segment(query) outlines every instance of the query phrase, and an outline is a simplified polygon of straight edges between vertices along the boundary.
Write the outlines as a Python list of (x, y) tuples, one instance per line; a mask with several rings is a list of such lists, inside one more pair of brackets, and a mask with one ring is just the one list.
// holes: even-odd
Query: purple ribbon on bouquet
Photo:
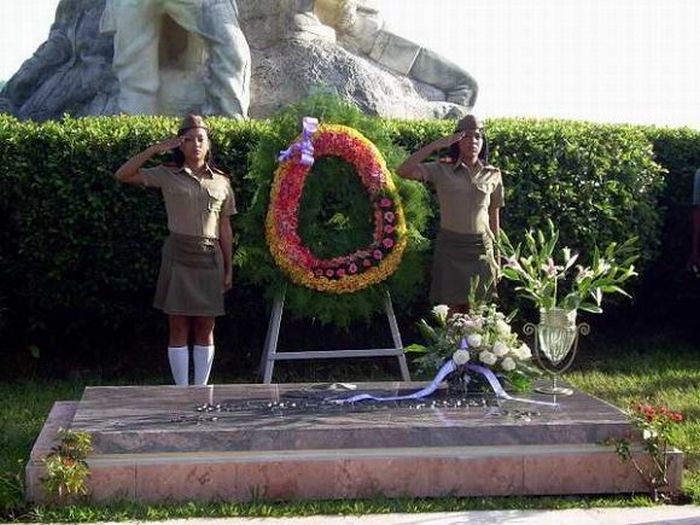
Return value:
[(292, 144), (288, 149), (281, 151), (278, 157), (278, 162), (283, 162), (291, 159), (294, 154), (298, 152), (300, 155), (300, 162), (306, 166), (312, 166), (314, 162), (314, 149), (311, 138), (318, 128), (318, 119), (306, 116), (302, 120), (302, 134), (301, 138)]
[[(430, 395), (436, 391), (442, 381), (451, 373), (457, 370), (458, 366), (452, 358), (440, 368), (440, 369), (431, 383), (422, 389), (411, 394), (399, 396), (378, 397), (368, 394), (359, 394), (348, 398), (331, 400), (339, 404), (352, 403), (366, 400), (370, 400), (382, 402), (415, 399), (422, 399)], [(466, 369), (483, 375), (498, 398), (512, 401), (558, 407), (558, 403), (547, 402), (516, 397), (509, 395), (502, 386), (496, 376), (489, 368), (477, 365), (467, 364)], [(468, 346), (467, 342), (463, 339), (459, 349), (467, 350)]]
[(437, 390), (439, 385), (448, 375), (456, 370), (457, 366), (451, 358), (450, 360), (441, 367), (436, 376), (430, 384), (422, 389), (411, 394), (400, 396), (378, 397), (368, 394), (359, 394), (348, 398), (331, 400), (337, 404), (352, 403), (365, 400), (384, 401), (393, 401), (413, 399), (421, 399), (428, 396)]

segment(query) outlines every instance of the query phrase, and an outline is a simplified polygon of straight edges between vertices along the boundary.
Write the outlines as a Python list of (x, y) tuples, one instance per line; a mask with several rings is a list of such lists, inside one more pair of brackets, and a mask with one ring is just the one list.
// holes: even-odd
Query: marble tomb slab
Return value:
[[(461, 402), (441, 392), (422, 402), (396, 402), (383, 404), (362, 402), (340, 407), (327, 400), (350, 396), (359, 391), (387, 396), (418, 390), (424, 383), (379, 382), (360, 384), (355, 392), (328, 390), (329, 385), (289, 384), (257, 385), (217, 385), (202, 387), (148, 386), (87, 387), (78, 406), (71, 428), (92, 433), (96, 454), (216, 451), (249, 451), (405, 447), (491, 446), (500, 445), (553, 445), (583, 443), (600, 443), (610, 437), (628, 436), (632, 429), (625, 415), (615, 407), (579, 391), (572, 396), (558, 399), (557, 408), (514, 401), (502, 401), (498, 407), (490, 402), (484, 405), (481, 397), (465, 397)], [(529, 394), (535, 400), (552, 401), (551, 396)]]
[[(288, 384), (280, 385), (217, 385), (205, 387), (148, 386), (144, 387), (87, 387), (80, 402), (56, 402), (36, 443), (26, 469), (27, 499), (45, 502), (43, 457), (57, 442), (56, 430), (60, 427), (91, 432), (95, 449), (87, 459), (90, 470), (88, 487), (91, 502), (126, 500), (157, 502), (333, 499), (337, 498), (580, 494), (601, 494), (648, 491), (648, 486), (630, 462), (622, 462), (612, 446), (601, 444), (606, 437), (632, 437), (631, 454), (642, 468), (650, 468), (649, 458), (621, 410), (581, 392), (561, 399), (557, 408), (510, 401), (495, 404), (493, 399), (449, 396), (443, 391), (422, 402), (362, 403), (340, 407), (327, 400), (356, 393), (329, 389), (330, 385)], [(423, 383), (358, 383), (356, 391), (387, 395), (416, 391)], [(683, 453), (673, 450), (669, 452), (669, 487), (678, 491), (682, 482)], [(548, 397), (531, 394), (535, 399), (552, 401)]]

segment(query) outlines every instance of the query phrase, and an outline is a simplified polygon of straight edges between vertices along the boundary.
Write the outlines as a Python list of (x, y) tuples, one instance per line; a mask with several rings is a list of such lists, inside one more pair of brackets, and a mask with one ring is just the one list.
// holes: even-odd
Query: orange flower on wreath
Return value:
[[(353, 293), (383, 281), (393, 274), (398, 267), (407, 244), (405, 219), (396, 188), (382, 156), (374, 144), (354, 129), (340, 125), (321, 125), (312, 133), (308, 133), (305, 121), (305, 145), (298, 142), (285, 152), (286, 156), (275, 172), (266, 219), (266, 239), (272, 255), (277, 264), (289, 277), (292, 282), (318, 291), (332, 293)], [(352, 165), (366, 190), (373, 209), (374, 230), (372, 243), (347, 255), (326, 259), (315, 256), (299, 235), (299, 206), (305, 183), (313, 161), (308, 160), (312, 153), (314, 160), (326, 156), (336, 156)]]

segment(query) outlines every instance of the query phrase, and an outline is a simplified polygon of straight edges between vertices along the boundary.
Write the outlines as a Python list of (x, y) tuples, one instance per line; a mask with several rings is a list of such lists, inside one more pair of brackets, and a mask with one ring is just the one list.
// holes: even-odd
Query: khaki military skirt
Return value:
[(490, 297), (495, 288), (496, 269), (491, 238), (486, 234), (463, 234), (441, 229), (435, 243), (430, 294), (430, 299), (433, 304), (440, 304), (457, 305), (466, 304), (472, 280), (478, 277), (477, 297), (484, 299)]
[(154, 306), (168, 314), (177, 315), (212, 317), (224, 314), (223, 290), (224, 272), (223, 256), (217, 239), (188, 236), (171, 233), (163, 245), (161, 264), (154, 301)]

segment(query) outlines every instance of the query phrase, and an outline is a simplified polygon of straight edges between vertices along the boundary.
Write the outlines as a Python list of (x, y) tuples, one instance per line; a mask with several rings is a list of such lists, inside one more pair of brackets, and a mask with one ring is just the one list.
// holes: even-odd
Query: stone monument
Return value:
[(476, 101), (477, 83), (467, 72), (437, 54), (391, 32), (381, 15), (380, 0), (206, 0), (205, 4), (170, 0), (149, 0), (136, 3), (123, 0), (60, 0), (48, 40), (25, 62), (0, 93), (0, 110), (24, 119), (43, 120), (61, 117), (65, 112), (75, 116), (121, 113), (180, 115), (189, 111), (234, 116), (264, 117), (320, 88), (334, 91), (358, 104), (366, 113), (401, 118), (456, 118), (469, 111)]
[(101, 33), (114, 34), (114, 53), (112, 66), (119, 83), (118, 107), (121, 111), (131, 114), (182, 114), (192, 110), (196, 104), (201, 113), (231, 116), (247, 116), (249, 103), (250, 67), (250, 53), (246, 39), (240, 29), (236, 0), (142, 0), (135, 2), (128, 0), (107, 0), (100, 27)]
[(105, 0), (60, 0), (55, 17), (47, 39), (8, 82), (0, 93), (0, 112), (11, 113), (19, 118), (40, 121), (57, 118), (66, 112), (76, 116), (109, 114), (117, 112), (116, 100), (118, 85), (111, 69), (113, 50), (112, 38), (99, 33), (99, 22), (104, 10)]

